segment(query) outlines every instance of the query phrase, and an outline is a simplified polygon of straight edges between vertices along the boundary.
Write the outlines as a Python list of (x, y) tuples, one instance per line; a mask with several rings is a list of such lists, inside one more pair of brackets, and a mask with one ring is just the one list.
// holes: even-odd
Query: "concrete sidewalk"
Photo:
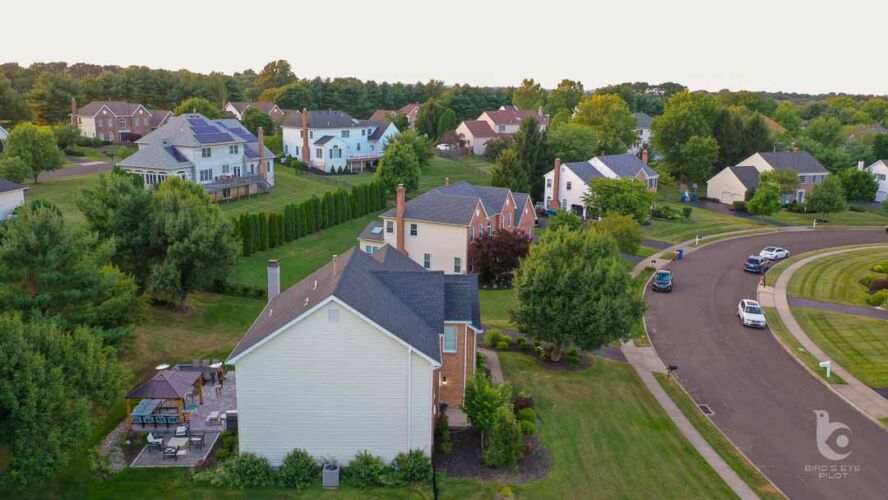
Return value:
[[(869, 417), (877, 420), (888, 417), (888, 401), (874, 390), (865, 384), (831, 358), (808, 336), (795, 319), (792, 313), (786, 293), (786, 289), (790, 280), (795, 272), (802, 267), (818, 259), (853, 251), (858, 251), (868, 247), (857, 247), (857, 248), (837, 250), (814, 255), (800, 260), (792, 264), (782, 272), (772, 289), (760, 288), (759, 295), (765, 295), (762, 303), (769, 303), (772, 299), (766, 295), (772, 293), (774, 306), (787, 329), (810, 354), (820, 361), (831, 360), (831, 370), (847, 382), (845, 386), (826, 384), (833, 390), (845, 399), (850, 404)], [(870, 248), (884, 248), (879, 246)]]
[(855, 306), (844, 304), (814, 300), (797, 297), (789, 297), (788, 300), (791, 307), (796, 307), (818, 309), (846, 314), (864, 316), (877, 319), (888, 320), (888, 310), (881, 309), (873, 307)]

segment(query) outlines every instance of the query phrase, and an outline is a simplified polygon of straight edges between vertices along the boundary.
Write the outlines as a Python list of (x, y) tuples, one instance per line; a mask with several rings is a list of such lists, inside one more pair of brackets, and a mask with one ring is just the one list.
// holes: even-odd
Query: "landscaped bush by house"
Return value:
[(522, 337), (518, 337), (516, 341), (516, 344), (520, 349), (525, 350), (527, 349), (528, 345), (526, 338)]
[(449, 422), (446, 412), (440, 412), (436, 422), (434, 438), (435, 440), (435, 447), (438, 452), (444, 454), (449, 454), (452, 450), (453, 446), (450, 433)]
[(507, 342), (503, 340), (499, 341), (495, 346), (497, 350), (508, 350), (510, 346), (511, 345)]
[(295, 449), (286, 455), (282, 462), (279, 472), (279, 480), (281, 485), (300, 490), (320, 482), (321, 474), (321, 467), (315, 459), (306, 451), (302, 449)]
[(87, 453), (88, 465), (88, 469), (92, 475), (100, 479), (106, 479), (111, 476), (110, 459), (107, 455), (102, 455), (99, 447), (94, 447), (89, 449)]
[(526, 421), (530, 422), (535, 423), (537, 419), (537, 415), (536, 411), (532, 408), (524, 408), (516, 412), (516, 418), (521, 421)]
[(484, 463), (490, 467), (499, 468), (511, 468), (518, 464), (522, 450), (522, 432), (513, 412), (507, 405), (502, 405), (496, 410), (493, 423), (488, 440), (488, 444), (483, 453)]
[(194, 473), (195, 481), (206, 483), (216, 487), (235, 488), (243, 489), (267, 487), (275, 485), (276, 477), (267, 460), (252, 453), (244, 453), (233, 457), (216, 467)]
[(680, 215), (678, 210), (670, 206), (666, 205), (662, 205), (653, 209), (651, 213), (654, 218), (669, 220), (673, 220), (678, 219)]
[(236, 454), (237, 448), (237, 434), (225, 431), (221, 436), (221, 445), (215, 452), (215, 458), (217, 462), (223, 462)]
[(392, 462), (391, 466), (393, 470), (395, 480), (397, 484), (426, 484), (430, 482), (432, 477), (432, 466), (430, 458), (421, 450), (417, 449), (404, 453), (399, 453)]
[(888, 303), (888, 290), (881, 290), (870, 296), (866, 300), (867, 303), (872, 306), (880, 306)]
[(877, 264), (871, 269), (875, 272), (884, 274), (888, 274), (888, 262)]
[(464, 401), (461, 407), (471, 424), (482, 432), (482, 441), (486, 442), (485, 434), (490, 431), (494, 423), (495, 414), (498, 408), (507, 407), (511, 413), (510, 403), (512, 395), (512, 387), (508, 384), (502, 384), (494, 385), (486, 375), (481, 373), (476, 373), (470, 380), (466, 387)]
[(580, 356), (578, 350), (573, 347), (567, 351), (566, 356), (567, 359), (570, 364), (578, 364), (580, 361)]
[(519, 420), (519, 423), (522, 433), (526, 435), (534, 434), (536, 430), (536, 425), (532, 422), (524, 420)]
[(503, 336), (500, 330), (496, 329), (489, 329), (485, 334), (485, 344), (491, 347), (495, 347), (499, 343)]
[(882, 278), (877, 278), (879, 279), (874, 279), (870, 281), (868, 287), (871, 292), (876, 292), (882, 290), (888, 289), (888, 279)]
[(684, 219), (688, 219), (691, 217), (692, 211), (692, 207), (686, 206), (682, 208), (682, 215)]
[(734, 201), (733, 204), (733, 210), (739, 212), (746, 212), (747, 210), (745, 201)]
[(347, 484), (358, 487), (384, 486), (390, 484), (392, 478), (388, 477), (390, 470), (385, 464), (381, 457), (372, 455), (366, 450), (358, 453), (348, 466), (343, 471), (343, 481)]
[(519, 394), (512, 398), (512, 404), (515, 412), (519, 412), (526, 408), (535, 408), (535, 403), (532, 397), (525, 394)]

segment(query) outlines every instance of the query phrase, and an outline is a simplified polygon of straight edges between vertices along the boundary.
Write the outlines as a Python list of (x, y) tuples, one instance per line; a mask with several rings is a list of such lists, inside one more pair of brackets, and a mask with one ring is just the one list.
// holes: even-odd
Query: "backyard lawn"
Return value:
[(62, 212), (66, 221), (72, 224), (79, 225), (84, 223), (84, 216), (76, 206), (76, 198), (82, 188), (91, 187), (97, 183), (100, 173), (88, 174), (88, 175), (41, 182), (37, 184), (29, 183), (25, 197), (27, 201), (42, 199), (50, 201), (57, 205)]
[(514, 289), (494, 290), (483, 289), (479, 291), (482, 320), (484, 324), (500, 328), (505, 328), (514, 329), (509, 310), (516, 304), (516, 298)]
[(870, 269), (876, 264), (888, 261), (888, 245), (882, 249), (872, 249), (855, 251), (821, 258), (802, 267), (792, 276), (787, 291), (789, 295), (811, 299), (855, 305), (866, 306), (865, 300), (868, 296), (866, 287), (858, 281), (866, 275), (878, 276)]
[(793, 308), (793, 315), (807, 334), (825, 353), (866, 384), (876, 388), (888, 388), (888, 329), (884, 320), (806, 308)]
[(775, 221), (798, 226), (811, 226), (814, 219), (817, 218), (817, 225), (825, 227), (834, 226), (883, 226), (888, 224), (888, 210), (880, 209), (877, 210), (858, 212), (847, 210), (843, 212), (832, 214), (815, 214), (797, 213), (784, 210), (775, 215), (767, 218)]
[[(682, 218), (675, 220), (652, 219), (649, 225), (642, 226), (642, 233), (645, 238), (672, 243), (677, 243), (693, 239), (697, 235), (704, 237), (726, 232), (762, 228), (766, 227), (761, 223), (697, 207), (693, 207), (690, 219), (686, 220)], [(682, 204), (666, 203), (670, 206), (681, 212)]]
[(423, 169), (420, 180), (419, 191), (423, 192), (445, 185), (445, 178), (449, 176), (451, 184), (464, 181), (474, 184), (483, 185), (489, 185), (490, 170), (493, 164), (482, 157), (471, 156), (466, 159), (461, 159), (457, 161), (448, 159), (435, 155), (432, 159), (430, 165)]

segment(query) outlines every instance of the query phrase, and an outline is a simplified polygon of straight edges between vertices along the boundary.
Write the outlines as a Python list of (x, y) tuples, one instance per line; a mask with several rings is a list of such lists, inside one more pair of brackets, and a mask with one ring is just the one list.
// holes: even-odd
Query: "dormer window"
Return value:
[(341, 137), (344, 138), (349, 138), (350, 136), (350, 131), (348, 130), (342, 130), (341, 133)]

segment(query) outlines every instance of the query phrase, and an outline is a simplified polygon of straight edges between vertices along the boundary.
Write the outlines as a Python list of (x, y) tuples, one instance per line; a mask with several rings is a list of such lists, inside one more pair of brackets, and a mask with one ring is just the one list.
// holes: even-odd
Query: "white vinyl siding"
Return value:
[[(432, 441), (432, 365), (419, 355), (343, 307), (330, 302), (237, 362), (237, 391), (239, 418), (239, 444), (241, 452), (253, 452), (268, 458), (273, 467), (280, 465), (284, 456), (294, 448), (304, 448), (315, 457), (333, 456), (341, 463), (348, 463), (359, 450), (366, 449), (390, 462), (398, 452), (419, 448), (430, 454)], [(339, 308), (339, 322), (329, 323), (328, 308)]]

